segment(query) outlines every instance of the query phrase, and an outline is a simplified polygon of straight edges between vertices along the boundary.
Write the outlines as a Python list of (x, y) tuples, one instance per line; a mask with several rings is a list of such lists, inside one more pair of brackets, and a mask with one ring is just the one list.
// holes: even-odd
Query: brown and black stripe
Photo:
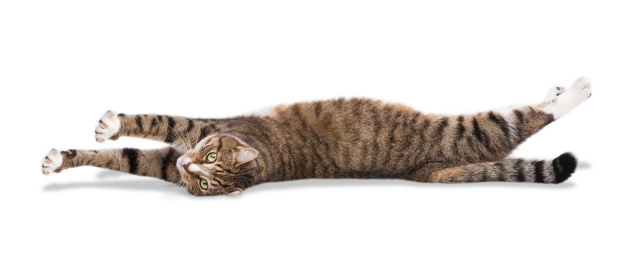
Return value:
[[(498, 162), (480, 163), (466, 165), (435, 170), (430, 173), (423, 173), (414, 177), (416, 181), (449, 183), (466, 182), (480, 182), (495, 181), (518, 182), (543, 183), (550, 183), (557, 184), (563, 182), (568, 179), (575, 170), (577, 166), (577, 161), (573, 155), (569, 153), (565, 153), (551, 161), (539, 160), (507, 159)], [(425, 177), (428, 180), (420, 180)]]
[(180, 175), (175, 165), (176, 161), (183, 153), (171, 147), (154, 150), (142, 150), (131, 148), (108, 150), (70, 150), (61, 152), (63, 159), (62, 166), (55, 171), (58, 172), (69, 168), (83, 166), (92, 166), (124, 172), (137, 175), (155, 177), (167, 181), (177, 183), (180, 179)]

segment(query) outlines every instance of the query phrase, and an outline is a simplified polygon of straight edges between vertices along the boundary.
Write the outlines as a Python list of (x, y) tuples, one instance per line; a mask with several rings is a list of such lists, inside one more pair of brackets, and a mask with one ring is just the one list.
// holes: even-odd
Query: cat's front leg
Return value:
[(57, 173), (70, 168), (84, 166), (91, 166), (123, 172), (143, 176), (149, 176), (175, 183), (180, 182), (180, 174), (175, 165), (178, 158), (184, 153), (172, 147), (153, 150), (142, 150), (131, 148), (107, 150), (75, 150), (59, 151), (55, 149), (51, 150), (45, 157), (42, 162), (42, 170), (43, 174), (47, 175), (53, 172)]
[(115, 140), (122, 136), (145, 138), (164, 142), (183, 149), (189, 149), (195, 146), (195, 144), (207, 134), (212, 134), (212, 123), (198, 119), (193, 119), (177, 116), (155, 115), (134, 115), (118, 114), (113, 111), (108, 111), (100, 119), (95, 129), (96, 140), (101, 143), (107, 140)]

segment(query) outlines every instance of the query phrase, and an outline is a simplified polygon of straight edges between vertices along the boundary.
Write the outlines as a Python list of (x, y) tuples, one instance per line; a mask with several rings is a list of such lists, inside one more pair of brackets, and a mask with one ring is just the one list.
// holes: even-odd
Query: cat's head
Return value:
[(180, 173), (182, 181), (185, 182), (188, 192), (195, 195), (217, 195), (222, 194), (234, 196), (241, 194), (245, 188), (249, 187), (253, 182), (255, 170), (259, 166), (255, 161), (259, 155), (258, 151), (250, 147), (246, 143), (235, 137), (227, 135), (212, 135), (199, 142), (192, 150), (188, 150), (183, 156), (179, 157), (176, 163)]

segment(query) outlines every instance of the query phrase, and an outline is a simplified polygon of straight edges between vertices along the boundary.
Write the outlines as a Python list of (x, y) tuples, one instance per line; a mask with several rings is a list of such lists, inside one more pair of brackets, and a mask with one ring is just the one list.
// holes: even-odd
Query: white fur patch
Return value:
[(243, 191), (239, 189), (235, 189), (235, 190), (227, 194), (229, 196), (236, 197), (242, 195)]
[(176, 166), (179, 171), (180, 174), (182, 175), (185, 171), (183, 165), (191, 162), (190, 161), (190, 160), (183, 155), (184, 156), (179, 157), (176, 162)]
[(566, 91), (557, 96), (546, 105), (541, 110), (554, 116), (554, 119), (558, 119), (566, 114), (583, 102), (589, 98), (592, 94), (591, 86), (589, 78), (582, 77), (577, 80), (568, 91)]
[(508, 107), (499, 108), (492, 111), (500, 115), (507, 121), (509, 127), (509, 132), (512, 136), (513, 138), (517, 137), (518, 133), (515, 127), (517, 123), (517, 119), (515, 115), (514, 114), (514, 110), (518, 109), (520, 107), (518, 107), (512, 106)]
[(56, 170), (62, 165), (63, 159), (61, 153), (56, 149), (52, 149), (45, 157), (43, 160), (42, 165), (42, 170), (43, 174), (47, 175)]
[(265, 117), (273, 115), (275, 112), (275, 110), (276, 106), (270, 106), (272, 107), (268, 107), (257, 110), (253, 112), (249, 113), (249, 115), (254, 115), (261, 116)]
[(111, 137), (119, 131), (121, 125), (120, 120), (116, 115), (116, 113), (112, 111), (107, 111), (101, 118), (97, 125), (95, 130), (96, 134), (96, 141), (102, 143)]
[(508, 107), (504, 107), (493, 110), (495, 112), (502, 115), (505, 118), (507, 118), (511, 117), (513, 113), (516, 108), (515, 106), (510, 106)]
[(545, 99), (545, 101), (549, 101), (554, 99), (558, 96), (565, 92), (565, 90), (561, 85), (557, 85), (550, 88), (548, 93)]
[(199, 173), (204, 176), (209, 176), (209, 174), (207, 173), (198, 166), (194, 164), (192, 164), (187, 168), (188, 172), (193, 173)]
[(181, 175), (185, 172), (185, 170), (184, 165), (189, 164), (190, 164), (187, 169), (188, 172), (193, 173), (197, 173), (204, 176), (209, 176), (209, 174), (203, 170), (198, 166), (191, 162), (191, 160), (183, 155), (177, 159), (176, 165)]

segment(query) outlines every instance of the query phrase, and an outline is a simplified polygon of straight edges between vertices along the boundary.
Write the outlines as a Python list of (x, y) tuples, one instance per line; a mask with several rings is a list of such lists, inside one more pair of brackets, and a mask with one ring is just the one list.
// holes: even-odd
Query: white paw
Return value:
[(574, 83), (570, 89), (558, 95), (553, 99), (555, 100), (542, 108), (543, 111), (553, 115), (555, 120), (565, 115), (580, 104), (588, 99), (592, 94), (590, 80), (584, 77), (581, 77)]
[(47, 175), (56, 170), (62, 165), (63, 159), (61, 154), (58, 150), (54, 149), (52, 149), (45, 157), (43, 160), (42, 165), (42, 170), (43, 174)]
[(554, 86), (550, 88), (545, 100), (546, 101), (552, 100), (559, 96), (565, 92), (565, 90), (562, 86), (558, 85), (559, 86)]
[(120, 121), (115, 112), (111, 111), (107, 111), (101, 118), (98, 123), (95, 130), (96, 136), (96, 141), (102, 143), (106, 140), (110, 138), (119, 131), (121, 125)]
[(590, 78), (589, 79), (585, 77), (580, 77), (575, 81), (570, 90), (570, 92), (576, 94), (577, 97), (583, 99), (580, 101), (583, 101), (587, 99), (592, 95)]

